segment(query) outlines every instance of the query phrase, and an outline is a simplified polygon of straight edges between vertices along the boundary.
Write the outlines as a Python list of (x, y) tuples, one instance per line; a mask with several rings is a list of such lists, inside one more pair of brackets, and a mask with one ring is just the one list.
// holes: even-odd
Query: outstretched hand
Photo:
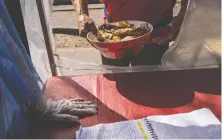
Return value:
[(97, 106), (91, 101), (86, 101), (82, 99), (64, 99), (56, 101), (50, 100), (52, 99), (46, 100), (43, 97), (38, 104), (36, 104), (32, 111), (38, 116), (45, 120), (49, 120), (63, 122), (72, 122), (79, 123), (79, 117), (90, 116), (95, 115), (97, 112)]

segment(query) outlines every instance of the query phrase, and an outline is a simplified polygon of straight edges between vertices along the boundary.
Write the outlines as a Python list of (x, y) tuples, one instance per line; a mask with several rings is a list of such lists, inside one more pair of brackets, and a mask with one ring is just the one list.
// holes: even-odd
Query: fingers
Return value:
[(80, 31), (80, 36), (85, 37), (86, 37), (89, 32), (93, 32), (91, 33), (96, 34), (97, 30), (96, 26), (95, 26), (94, 22), (90, 23), (86, 22), (87, 23), (83, 23), (82, 26), (83, 27)]
[(160, 37), (157, 37), (153, 39), (153, 43), (160, 44), (158, 45), (163, 45), (168, 43), (174, 40), (173, 39), (173, 38), (171, 34), (168, 34), (168, 35)]
[(79, 26), (80, 36), (85, 37), (86, 37), (89, 32), (93, 32), (91, 33), (96, 34), (97, 30), (97, 29), (94, 22), (90, 17), (86, 16), (80, 16), (79, 19)]
[(91, 101), (87, 101), (83, 99), (63, 99), (61, 100), (56, 101), (52, 101), (49, 103), (53, 105), (51, 106), (57, 107), (55, 106), (66, 107), (64, 106), (70, 107), (85, 108), (91, 107), (92, 108), (96, 108), (96, 105)]
[(81, 34), (79, 34), (80, 36), (85, 38), (86, 37), (88, 32), (90, 32), (87, 27), (88, 26), (87, 23), (82, 23), (79, 33)]
[[(68, 114), (78, 116), (88, 116), (95, 115), (97, 113), (97, 109), (98, 109), (96, 104), (95, 104), (91, 101), (86, 101), (83, 99), (61, 99), (63, 100), (53, 101), (52, 101), (50, 106), (51, 106), (50, 110), (48, 110), (48, 113), (51, 112), (50, 114)], [(67, 117), (67, 116), (68, 115), (64, 116)]]
[(163, 45), (168, 43), (172, 41), (173, 41), (173, 33), (175, 33), (170, 31), (170, 30), (167, 30), (158, 32), (158, 34), (153, 35), (153, 43), (160, 44), (158, 45)]
[(75, 103), (80, 104), (85, 104), (89, 105), (94, 104), (94, 102), (85, 100), (83, 99), (70, 99), (70, 100), (73, 104), (77, 104)]
[(64, 113), (78, 116), (91, 116), (96, 114), (97, 113), (97, 109), (98, 109), (96, 104), (95, 104), (91, 101), (86, 101), (82, 99), (70, 99), (72, 100), (68, 100), (72, 102), (72, 105), (68, 106), (66, 106), (64, 107), (62, 112), (60, 113)]
[(72, 102), (70, 100), (66, 99), (61, 99), (63, 100), (52, 101), (48, 101), (48, 104), (52, 104), (53, 108), (55, 108), (65, 106), (71, 106), (72, 104)]
[(77, 116), (73, 116), (69, 114), (53, 114), (51, 120), (55, 121), (66, 122), (72, 122), (79, 123), (79, 118)]
[(92, 110), (98, 109), (97, 105), (95, 104), (91, 101), (84, 101), (86, 100), (76, 101), (75, 99), (73, 100), (72, 98), (71, 102), (72, 100), (72, 105), (67, 108), (74, 109), (72, 108), (80, 109), (84, 109), (82, 110), (87, 109), (94, 109)]
[(90, 24), (90, 28), (92, 33), (95, 35), (97, 34), (97, 29), (95, 23), (94, 22)]
[(69, 100), (79, 102), (86, 101), (84, 99), (80, 98), (76, 98), (75, 99), (71, 99)]
[(82, 109), (76, 108), (70, 108), (68, 112), (67, 113), (71, 115), (82, 116), (91, 116), (96, 114), (97, 112), (98, 111), (94, 108), (86, 108)]
[(97, 108), (97, 105), (93, 104), (81, 104), (75, 103), (77, 104), (73, 104), (73, 105), (69, 107), (72, 108), (84, 109), (91, 108)]
[(74, 103), (85, 104), (93, 104), (93, 102), (92, 101), (88, 101), (84, 100), (80, 101), (71, 100), (74, 105)]

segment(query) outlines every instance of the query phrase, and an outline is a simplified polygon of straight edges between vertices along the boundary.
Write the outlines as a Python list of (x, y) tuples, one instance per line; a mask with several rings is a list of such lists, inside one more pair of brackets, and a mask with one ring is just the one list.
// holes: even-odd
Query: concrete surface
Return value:
[[(72, 5), (56, 5), (58, 6), (53, 6), (53, 11), (75, 11), (74, 6)], [(89, 10), (98, 9), (103, 9), (104, 8), (104, 4), (89, 4), (88, 7)]]
[(84, 62), (86, 63), (97, 64), (102, 64), (101, 61), (100, 52), (93, 48), (80, 48), (76, 49), (56, 49), (57, 53), (62, 57), (69, 58), (65, 60), (71, 59), (70, 60), (71, 62), (71, 60)]
[(102, 64), (101, 59), (100, 53), (95, 49), (93, 48), (79, 48), (77, 49), (57, 49), (56, 51), (59, 56), (59, 58), (57, 62), (59, 72), (59, 76), (66, 75), (77, 75), (92, 74), (92, 73), (96, 74), (100, 72), (101, 71), (96, 70), (99, 66), (100, 65)]
[[(54, 6), (54, 10), (52, 14), (52, 22), (53, 28), (61, 28), (76, 29), (78, 28), (76, 18), (76, 14), (72, 5), (68, 5), (70, 6)], [(94, 21), (97, 26), (103, 23), (103, 19), (104, 15), (103, 5), (101, 4), (97, 4), (95, 5), (93, 4), (89, 6), (89, 14), (90, 16)]]

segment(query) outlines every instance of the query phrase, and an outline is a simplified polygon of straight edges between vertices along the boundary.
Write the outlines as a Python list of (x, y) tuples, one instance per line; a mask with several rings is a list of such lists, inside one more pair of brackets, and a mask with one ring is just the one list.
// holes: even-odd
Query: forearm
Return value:
[(76, 11), (77, 15), (77, 16), (85, 14), (85, 15), (89, 15), (88, 8), (88, 0), (72, 0), (72, 3)]

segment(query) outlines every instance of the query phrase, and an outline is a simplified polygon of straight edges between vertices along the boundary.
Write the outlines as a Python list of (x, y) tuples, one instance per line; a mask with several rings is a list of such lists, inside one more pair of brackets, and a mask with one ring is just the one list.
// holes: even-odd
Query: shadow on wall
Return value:
[(129, 74), (118, 74), (111, 78), (112, 75), (104, 75), (107, 77), (115, 81), (116, 81), (116, 87), (119, 93), (126, 98), (131, 101), (138, 104), (151, 107), (158, 108), (169, 108), (180, 107), (192, 102), (193, 100), (195, 91), (200, 92), (207, 93), (215, 95), (221, 94), (220, 69), (210, 69), (206, 70), (200, 70), (178, 71), (158, 72), (154, 72), (143, 74), (145, 73)]

